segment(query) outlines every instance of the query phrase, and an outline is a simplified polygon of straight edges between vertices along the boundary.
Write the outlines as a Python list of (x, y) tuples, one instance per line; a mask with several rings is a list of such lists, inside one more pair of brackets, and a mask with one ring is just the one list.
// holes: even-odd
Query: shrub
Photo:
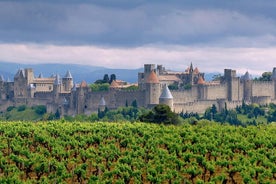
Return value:
[(26, 109), (26, 105), (22, 105), (18, 107), (17, 110), (19, 112), (27, 110)]
[(43, 105), (39, 105), (34, 107), (36, 113), (40, 115), (41, 115), (45, 114), (47, 110), (46, 108), (47, 107)]
[(7, 109), (8, 112), (12, 111), (15, 107), (13, 106), (9, 106)]

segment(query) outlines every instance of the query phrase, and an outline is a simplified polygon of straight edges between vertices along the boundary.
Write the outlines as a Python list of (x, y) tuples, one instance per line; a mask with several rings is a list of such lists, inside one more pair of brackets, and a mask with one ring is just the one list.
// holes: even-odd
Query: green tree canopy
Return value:
[(162, 123), (167, 124), (179, 124), (180, 122), (176, 113), (172, 112), (169, 106), (163, 104), (159, 104), (154, 107), (153, 110), (148, 112), (149, 113), (143, 114), (141, 115), (139, 119), (143, 122), (150, 122), (160, 124)]

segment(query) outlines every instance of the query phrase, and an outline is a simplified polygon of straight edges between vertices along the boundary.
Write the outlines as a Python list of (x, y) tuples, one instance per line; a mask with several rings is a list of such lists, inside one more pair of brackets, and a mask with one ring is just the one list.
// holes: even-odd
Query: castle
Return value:
[(168, 104), (174, 112), (194, 112), (203, 113), (209, 107), (215, 104), (220, 111), (226, 106), (230, 109), (242, 104), (243, 100), (247, 103), (256, 103), (262, 105), (272, 103), (276, 103), (276, 68), (273, 69), (272, 74), (271, 81), (254, 81), (247, 71), (244, 76), (238, 77), (235, 70), (229, 69), (224, 69), (224, 74), (218, 81), (206, 82), (204, 79), (204, 73), (201, 73), (198, 68), (194, 68), (192, 64), (184, 72), (174, 72), (166, 70), (162, 65), (144, 64), (144, 72), (138, 73), (138, 90), (124, 90), (122, 84), (115, 80), (111, 84), (109, 90), (105, 91), (92, 91), (85, 81), (78, 84), (74, 84), (72, 75), (69, 70), (62, 78), (58, 75), (53, 75), (46, 78), (41, 74), (36, 78), (32, 69), (19, 69), (14, 77), (14, 81), (6, 80), (0, 75), (0, 111), (4, 111), (10, 106), (28, 105), (26, 106), (43, 105), (47, 106), (47, 112), (52, 113), (59, 111), (61, 115), (66, 115), (89, 114), (105, 108), (114, 109), (121, 106), (125, 106), (126, 102), (130, 103), (136, 101), (139, 107), (151, 108), (157, 104)]

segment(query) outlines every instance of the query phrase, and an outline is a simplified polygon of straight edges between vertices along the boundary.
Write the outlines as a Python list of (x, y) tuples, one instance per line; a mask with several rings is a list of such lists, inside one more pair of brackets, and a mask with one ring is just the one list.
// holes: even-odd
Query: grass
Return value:
[(237, 115), (239, 120), (243, 123), (244, 123), (255, 120), (257, 124), (264, 124), (267, 122), (267, 118), (266, 120), (265, 116), (258, 116), (257, 118), (253, 117), (254, 118), (248, 118), (248, 116), (243, 114), (239, 114)]
[(41, 115), (38, 115), (35, 111), (34, 109), (28, 108), (27, 108), (23, 111), (18, 111), (16, 108), (14, 109), (9, 112), (4, 113), (0, 115), (0, 120), (11, 120), (11, 121), (15, 120), (28, 121), (32, 121), (39, 120), (41, 119)]

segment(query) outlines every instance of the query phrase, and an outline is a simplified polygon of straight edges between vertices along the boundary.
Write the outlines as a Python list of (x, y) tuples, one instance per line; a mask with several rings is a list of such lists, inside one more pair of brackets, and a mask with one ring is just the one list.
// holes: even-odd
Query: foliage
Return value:
[(16, 106), (10, 106), (7, 108), (7, 112), (8, 112), (12, 111), (15, 107)]
[(145, 122), (150, 122), (159, 124), (163, 123), (164, 124), (179, 124), (180, 122), (180, 121), (177, 114), (171, 111), (170, 107), (167, 105), (161, 104), (154, 106), (153, 110), (141, 115), (140, 118), (139, 116), (140, 121)]
[[(46, 108), (47, 107), (38, 105), (39, 106), (34, 106), (30, 108), (25, 105), (23, 105), (16, 107), (12, 106), (8, 107), (6, 112), (1, 113), (0, 118), (0, 120), (11, 120), (9, 121), (18, 120), (25, 120), (32, 121), (30, 120), (36, 121), (44, 119), (43, 116), (44, 116), (46, 112)], [(47, 120), (46, 118), (45, 120)]]
[(37, 114), (42, 115), (46, 113), (47, 111), (46, 106), (44, 105), (37, 105), (39, 106), (34, 106), (33, 108)]
[[(228, 110), (226, 105), (225, 107), (221, 112), (217, 112), (216, 106), (214, 105), (206, 110), (204, 114), (203, 118), (209, 120), (213, 120), (220, 123), (228, 123), (232, 125), (239, 125), (244, 126), (251, 125), (266, 124), (271, 122), (276, 121), (276, 109), (273, 105), (265, 106), (261, 106), (257, 104), (246, 104), (243, 102), (241, 106), (238, 106), (234, 109)], [(269, 109), (268, 113), (264, 112), (268, 110)]]
[(276, 149), (276, 126), (272, 124), (255, 126), (239, 127), (218, 124), (205, 120), (199, 120), (197, 125), (184, 124), (180, 126), (169, 126), (140, 123), (81, 123), (76, 121), (71, 123), (60, 121), (29, 123), (31, 122), (0, 122), (0, 183), (273, 183), (276, 179), (275, 153)]
[(179, 88), (177, 83), (172, 84), (168, 85), (168, 88), (171, 90), (178, 90)]
[(192, 85), (190, 84), (186, 84), (185, 86), (184, 84), (184, 89), (187, 90), (191, 89), (192, 87)]
[(273, 72), (266, 72), (262, 73), (262, 76), (258, 78), (256, 78), (253, 80), (260, 81), (271, 81), (272, 73)]
[(104, 74), (103, 79), (99, 79), (94, 82), (94, 84), (105, 84), (106, 83), (111, 84), (113, 80), (116, 80), (116, 75), (115, 74), (111, 74), (109, 78), (108, 74)]
[(109, 85), (110, 87), (109, 83), (99, 83), (101, 84), (93, 83), (95, 84), (90, 84), (90, 87), (92, 91), (108, 91), (109, 89)]
[(225, 77), (221, 74), (216, 74), (212, 76), (212, 81), (222, 81), (224, 78)]
[(25, 111), (27, 106), (25, 105), (20, 105), (17, 109), (18, 112)]
[(130, 85), (132, 86), (129, 86), (125, 88), (121, 88), (121, 90), (131, 91), (138, 90), (139, 90), (139, 87), (135, 85)]

